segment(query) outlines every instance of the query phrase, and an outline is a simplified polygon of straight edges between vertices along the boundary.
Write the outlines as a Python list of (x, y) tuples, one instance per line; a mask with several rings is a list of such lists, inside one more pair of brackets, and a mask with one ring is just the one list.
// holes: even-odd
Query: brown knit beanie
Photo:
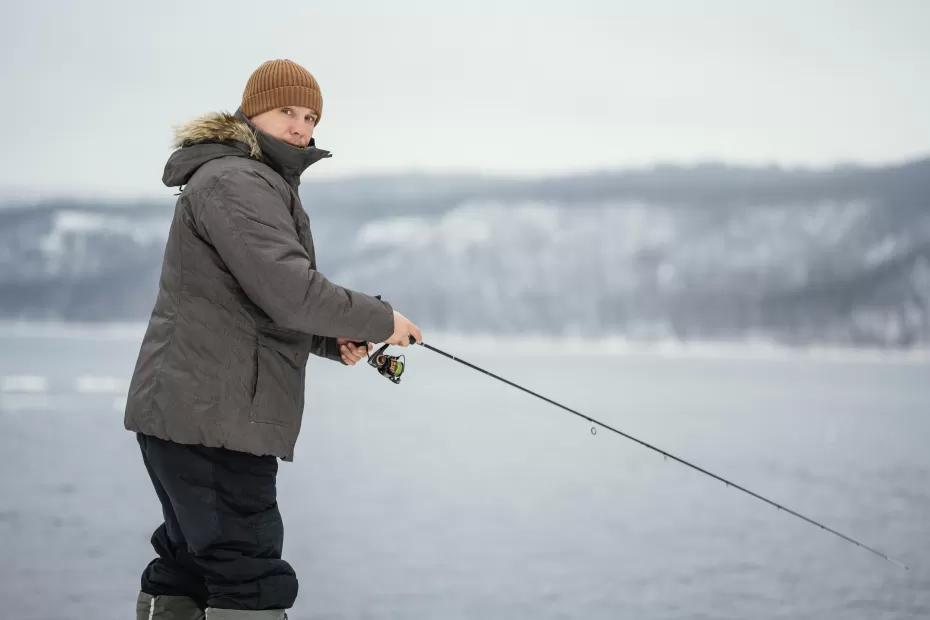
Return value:
[(250, 76), (244, 90), (240, 107), (243, 113), (250, 118), (265, 111), (278, 107), (290, 105), (297, 105), (313, 109), (317, 114), (317, 125), (322, 118), (322, 98), (319, 86), (315, 79), (306, 69), (289, 59), (277, 59), (264, 62)]

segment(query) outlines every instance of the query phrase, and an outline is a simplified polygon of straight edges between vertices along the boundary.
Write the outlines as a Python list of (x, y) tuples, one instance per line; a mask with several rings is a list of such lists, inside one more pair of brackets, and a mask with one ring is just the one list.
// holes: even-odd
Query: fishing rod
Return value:
[[(733, 487), (749, 495), (837, 536), (846, 541), (866, 550), (883, 559), (908, 570), (908, 566), (878, 550), (819, 522), (692, 463), (587, 415), (566, 406), (437, 348), (423, 342), (417, 343), (412, 334), (409, 338), (409, 344), (417, 344), (526, 392), (603, 428), (635, 442), (662, 455), (667, 459), (671, 459), (722, 482), (728, 487)], [(384, 353), (388, 344), (384, 344), (381, 348), (368, 356), (368, 363), (384, 376), (396, 384), (400, 382), (400, 378), (405, 368), (404, 355), (395, 356)], [(357, 342), (358, 346), (367, 346), (367, 342)], [(596, 434), (596, 429), (591, 427), (592, 434)]]

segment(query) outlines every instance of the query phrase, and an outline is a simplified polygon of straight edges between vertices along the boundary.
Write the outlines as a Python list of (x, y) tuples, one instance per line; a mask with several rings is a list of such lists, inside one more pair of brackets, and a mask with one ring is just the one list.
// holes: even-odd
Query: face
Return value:
[(260, 129), (266, 133), (282, 141), (301, 148), (308, 146), (317, 120), (317, 114), (312, 109), (299, 106), (284, 106), (275, 108), (254, 116), (250, 120)]

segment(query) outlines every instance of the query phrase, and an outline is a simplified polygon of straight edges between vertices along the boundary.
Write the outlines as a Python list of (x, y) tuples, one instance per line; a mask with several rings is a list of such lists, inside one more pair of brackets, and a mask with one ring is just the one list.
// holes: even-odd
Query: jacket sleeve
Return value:
[(344, 337), (383, 343), (394, 331), (393, 307), (387, 302), (335, 284), (311, 267), (309, 255), (299, 241), (292, 217), (281, 194), (256, 172), (248, 169), (236, 169), (223, 173), (199, 203), (198, 219), (203, 232), (249, 298), (280, 326), (300, 332), (326, 337)]
[(315, 355), (336, 361), (346, 365), (343, 361), (338, 349), (338, 345), (335, 337), (327, 337), (315, 335), (312, 338), (310, 352)]

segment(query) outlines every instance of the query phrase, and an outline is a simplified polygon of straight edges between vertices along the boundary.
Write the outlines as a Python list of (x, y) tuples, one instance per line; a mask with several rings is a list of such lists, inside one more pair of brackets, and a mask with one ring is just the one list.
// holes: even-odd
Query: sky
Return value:
[(735, 164), (828, 167), (839, 163), (890, 164), (930, 155), (930, 3), (915, 1), (880, 2), (768, 1), (472, 1), (463, 6), (443, 1), (233, 2), (32, 1), (6, 4), (0, 30), (1, 109), (9, 142), (0, 162), (0, 198), (68, 196), (112, 198), (168, 196), (174, 192), (160, 183), (175, 126), (210, 111), (236, 111), (248, 76), (266, 59), (287, 57), (306, 67), (318, 80), (323, 94), (323, 118), (315, 132), (316, 144), (334, 154), (309, 168), (302, 180), (411, 172), (474, 173), (514, 176), (560, 175), (670, 163), (687, 164), (711, 160)]

